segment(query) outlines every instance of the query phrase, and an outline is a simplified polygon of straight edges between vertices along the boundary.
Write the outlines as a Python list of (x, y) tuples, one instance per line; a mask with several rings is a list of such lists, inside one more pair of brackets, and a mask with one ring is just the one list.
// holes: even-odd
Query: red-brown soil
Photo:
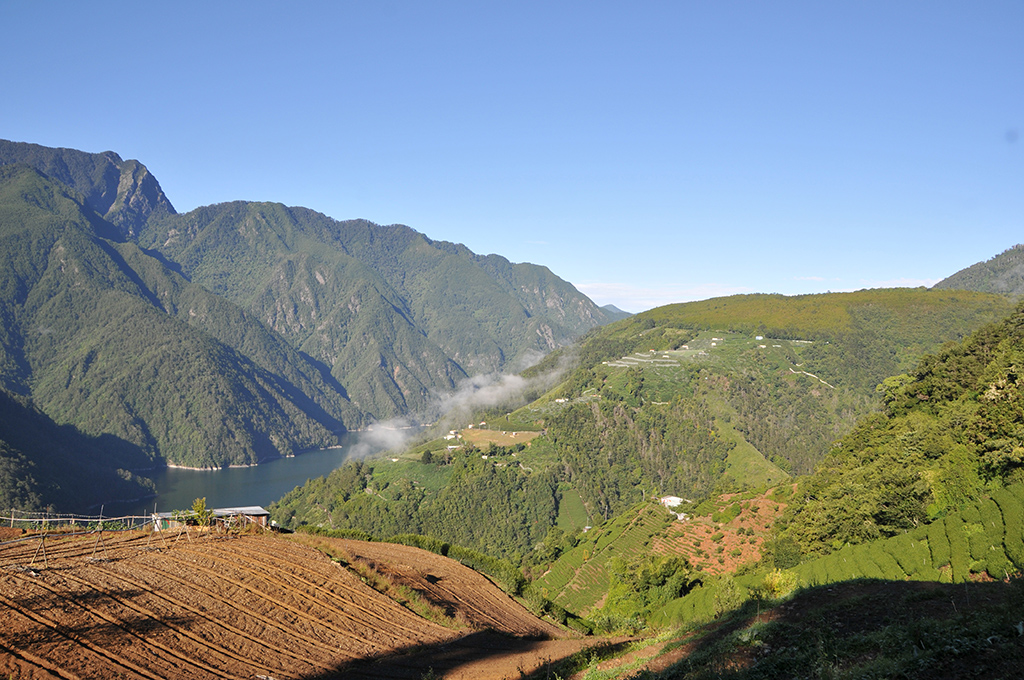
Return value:
[(537, 619), (483, 577), (450, 560), (414, 548), (345, 542), (351, 553), (376, 562), (451, 611), (468, 624), (455, 629), (428, 621), (363, 583), (359, 577), (308, 545), (271, 535), (176, 537), (133, 532), (46, 539), (45, 554), (36, 538), (0, 547), (0, 678), (324, 678), (328, 677), (421, 678), (429, 669), (447, 678), (516, 678), (599, 641), (572, 638), (555, 626)]
[(473, 628), (494, 630), (521, 637), (546, 638), (566, 637), (566, 633), (556, 625), (540, 620), (498, 588), (483, 575), (448, 558), (416, 548), (403, 545), (335, 539), (324, 539), (352, 558), (364, 563), (396, 584), (415, 590), (458, 620), (465, 621)]
[[(691, 564), (713, 574), (732, 573), (742, 564), (755, 562), (761, 558), (761, 548), (773, 523), (784, 510), (787, 505), (772, 500), (766, 493), (744, 501), (742, 510), (737, 517), (726, 523), (716, 523), (708, 516), (691, 518), (684, 522), (675, 522), (661, 535), (654, 538), (653, 551), (659, 554), (679, 554), (685, 556)], [(740, 494), (725, 494), (717, 498), (718, 509), (723, 509), (732, 504)], [(720, 532), (723, 536), (717, 541), (712, 539)]]

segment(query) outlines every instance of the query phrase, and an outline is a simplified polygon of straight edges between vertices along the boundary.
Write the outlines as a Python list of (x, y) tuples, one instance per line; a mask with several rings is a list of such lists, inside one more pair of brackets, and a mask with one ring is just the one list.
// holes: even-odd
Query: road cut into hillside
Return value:
[(420, 678), (429, 671), (447, 678), (505, 678), (531, 672), (601, 641), (575, 638), (554, 625), (536, 618), (485, 578), (456, 562), (412, 547), (346, 542), (351, 555), (378, 562), (383, 573), (405, 581), (456, 615), (444, 625), (426, 619), (365, 584), (360, 577), (307, 544), (271, 535), (152, 535), (140, 532), (108, 533), (61, 538), (51, 535), (44, 543), (34, 538), (0, 546), (0, 678), (78, 678), (117, 677), (152, 680), (158, 678)]

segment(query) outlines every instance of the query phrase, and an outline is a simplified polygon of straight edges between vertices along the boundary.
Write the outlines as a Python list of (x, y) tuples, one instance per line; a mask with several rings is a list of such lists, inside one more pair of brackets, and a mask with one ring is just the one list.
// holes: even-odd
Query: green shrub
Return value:
[(388, 538), (385, 542), (407, 545), (413, 547), (417, 547), (447, 557), (450, 547), (448, 543), (434, 537), (415, 534), (400, 534)]
[(927, 535), (928, 543), (932, 559), (932, 566), (937, 569), (949, 564), (950, 560), (950, 548), (948, 539), (946, 535), (944, 522), (941, 520), (937, 520), (928, 526)]
[(995, 502), (990, 498), (986, 498), (981, 503), (979, 507), (980, 520), (988, 539), (990, 545), (996, 545), (1001, 546), (1003, 542), (1004, 530), (1001, 512)]
[(968, 538), (971, 559), (977, 561), (982, 561), (987, 559), (992, 543), (980, 522), (978, 523), (964, 524), (965, 532)]
[(501, 588), (512, 595), (520, 595), (526, 584), (526, 580), (518, 569), (508, 561), (492, 557), (461, 546), (450, 546), (447, 557), (454, 559), (471, 568), (492, 577)]
[(707, 584), (698, 586), (682, 597), (674, 600), (653, 614), (651, 618), (652, 622), (663, 625), (676, 624), (687, 622), (704, 622), (712, 620), (715, 616), (715, 585), (713, 580), (709, 580)]
[(909, 561), (911, 562), (905, 570), (908, 575), (912, 575), (919, 573), (923, 570), (931, 573), (934, 569), (931, 559), (928, 540), (924, 535), (920, 538), (915, 538), (911, 536), (907, 548), (907, 553)]
[(941, 581), (941, 575), (940, 571), (930, 564), (929, 564), (910, 575), (910, 579), (921, 581)]
[(894, 557), (885, 550), (883, 545), (884, 541), (875, 541), (869, 545), (869, 554), (872, 560), (877, 564), (881, 571), (884, 578), (891, 580), (901, 580), (905, 578), (906, 574)]
[(911, 546), (913, 542), (908, 534), (902, 534), (882, 542), (883, 549), (894, 558), (903, 572), (909, 575), (913, 573), (917, 567), (914, 563), (914, 556)]
[[(1000, 489), (992, 492), (992, 498), (999, 507), (1001, 511), (1004, 528), (1003, 543), (1006, 555), (1016, 568), (1024, 570), (1024, 507), (1015, 494), (1008, 489)], [(1023, 487), (1015, 487), (1014, 492), (1018, 489)]]
[(852, 580), (863, 576), (856, 565), (854, 558), (854, 546), (846, 546), (838, 552), (834, 553), (836, 560), (838, 576), (838, 580)]
[(986, 561), (988, 575), (995, 579), (1004, 579), (1015, 571), (1013, 566), (1001, 546), (992, 545)]
[(571, 629), (584, 635), (591, 635), (593, 632), (593, 626), (587, 620), (573, 616), (571, 616), (566, 620), (566, 625)]
[(875, 579), (884, 579), (886, 577), (881, 568), (871, 557), (870, 550), (870, 544), (862, 544), (855, 547), (852, 555), (855, 566), (859, 571), (863, 577)]
[(791, 570), (796, 576), (800, 585), (809, 586), (813, 584), (812, 575), (814, 561), (807, 562), (794, 566)]
[(968, 540), (961, 517), (957, 514), (946, 516), (944, 523), (950, 548), (950, 564), (952, 568), (952, 582), (962, 582), (968, 579), (970, 568), (970, 550)]
[(767, 599), (778, 599), (786, 596), (796, 589), (797, 585), (797, 576), (792, 572), (775, 569), (764, 576), (758, 592)]
[(968, 524), (981, 524), (981, 516), (977, 505), (969, 505), (962, 510), (960, 514), (963, 521)]
[(717, 511), (712, 514), (712, 520), (717, 523), (727, 523), (737, 517), (741, 512), (741, 507), (740, 503), (733, 503), (733, 504), (721, 511)]
[(357, 540), (370, 542), (374, 540), (372, 536), (363, 531), (356, 529), (329, 529), (307, 525), (302, 525), (296, 529), (297, 532), (334, 538)]
[(825, 567), (823, 559), (817, 559), (811, 562), (810, 585), (823, 585), (830, 582)]

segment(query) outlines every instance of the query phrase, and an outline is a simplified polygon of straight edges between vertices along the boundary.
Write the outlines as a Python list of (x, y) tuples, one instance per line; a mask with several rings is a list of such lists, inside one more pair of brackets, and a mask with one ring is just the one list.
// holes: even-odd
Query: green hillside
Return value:
[(1024, 570), (1024, 485), (1017, 484), (994, 491), (991, 495), (931, 523), (892, 537), (855, 545), (849, 544), (830, 555), (809, 560), (784, 571), (758, 572), (726, 580), (711, 580), (669, 604), (653, 615), (661, 623), (710, 620), (723, 612), (714, 605), (722, 600), (723, 589), (732, 588), (731, 605), (738, 606), (746, 597), (775, 597), (801, 587), (806, 588), (862, 579), (901, 581), (912, 580), (948, 583), (963, 583), (986, 578), (1001, 580)]
[(251, 311), (303, 352), (328, 366), (357, 406), (379, 418), (427, 410), (437, 392), (448, 392), (468, 376), (524, 366), (542, 354), (566, 344), (590, 328), (611, 320), (601, 309), (542, 266), (511, 263), (497, 255), (477, 256), (461, 245), (435, 241), (403, 225), (380, 226), (362, 220), (338, 221), (305, 208), (289, 208), (280, 204), (235, 202), (200, 208), (185, 215), (160, 214), (149, 221), (140, 235), (140, 244), (177, 263), (191, 280)]
[(839, 442), (813, 475), (801, 484), (799, 502), (787, 520), (785, 535), (798, 543), (806, 553), (823, 554), (841, 546), (899, 533), (977, 500), (981, 494), (1006, 484), (1024, 481), (1024, 429), (1018, 386), (1018, 368), (1024, 348), (1024, 310), (1019, 308), (1005, 320), (985, 326), (963, 342), (946, 346), (936, 354), (926, 356), (914, 370), (884, 382), (886, 411), (866, 420)]
[(348, 418), (358, 416), (338, 387), (315, 366), (245, 312), (188, 282), (120, 237), (116, 229), (82, 204), (80, 195), (24, 165), (0, 166), (0, 315), (5, 320), (0, 333), (0, 378), (5, 389), (27, 396), (56, 423), (72, 425), (88, 437), (113, 436), (139, 449), (151, 461), (214, 467), (252, 462), (335, 443)]
[(651, 540), (677, 518), (659, 506), (643, 504), (598, 527), (594, 528), (579, 536), (575, 545), (559, 557), (546, 572), (534, 581), (534, 586), (544, 596), (569, 611), (585, 615), (589, 614), (607, 594), (612, 583), (614, 559), (630, 561), (641, 555), (651, 553)]
[(934, 289), (960, 289), (1003, 294), (1018, 297), (1024, 294), (1024, 244), (1018, 244), (984, 262), (979, 262), (952, 275), (935, 284)]
[[(867, 291), (806, 297), (746, 296), (653, 310), (590, 332), (572, 352), (557, 352), (523, 375), (540, 377), (573, 356), (577, 365), (558, 386), (519, 410), (496, 409), (482, 416), (493, 431), (540, 431), (520, 450), (467, 443), (469, 439), (429, 441), (392, 461), (374, 461), (359, 475), (341, 471), (291, 492), (273, 511), (276, 520), (294, 526), (309, 524), (385, 535), (404, 521), (412, 530), (516, 560), (535, 574), (573, 544), (571, 515), (586, 516), (593, 525), (616, 517), (646, 497), (676, 495), (700, 502), (718, 491), (775, 485), (793, 473), (809, 472), (835, 441), (881, 404), (873, 377), (904, 363), (902, 346), (934, 349), (1013, 309), (1007, 298), (975, 293), (917, 290)], [(473, 489), (459, 494), (436, 480), (457, 468), (460, 481)], [(375, 500), (364, 488), (381, 489), (384, 484), (409, 491)], [(427, 450), (432, 451), (431, 481), (422, 480), (419, 458)], [(526, 488), (536, 490), (533, 507), (517, 506)], [(758, 336), (762, 325), (788, 337)], [(500, 477), (504, 485), (483, 482)], [(462, 523), (488, 528), (468, 530)]]
[[(179, 217), (145, 165), (110, 152), (97, 154), (0, 140), (0, 386), (84, 440), (105, 437), (132, 452), (129, 468), (101, 462), (94, 449), (82, 454), (99, 468), (125, 471), (167, 463), (206, 467), (246, 464), (334, 444), (341, 433), (389, 416), (411, 414), (430, 419), (439, 398), (469, 376), (525, 365), (611, 317), (544, 267), (511, 263), (497, 255), (477, 256), (461, 245), (434, 241), (404, 226), (382, 227), (362, 220), (339, 222), (311, 210), (266, 203), (234, 203), (205, 207)], [(58, 494), (31, 463), (47, 461), (46, 453), (6, 443), (3, 489), (23, 488), (24, 503), (74, 505), (87, 495)], [(129, 483), (124, 492), (139, 494)]]
[(27, 510), (80, 510), (99, 507), (113, 499), (142, 497), (152, 494), (154, 490), (149, 480), (129, 470), (147, 465), (147, 458), (139, 448), (109, 435), (98, 437), (85, 437), (73, 427), (58, 425), (32, 405), (31, 400), (0, 388), (0, 507)]
[(94, 154), (71, 149), (45, 147), (36, 144), (18, 143), (0, 139), (0, 165), (23, 163), (35, 168), (50, 178), (71, 188), (82, 195), (84, 204), (118, 228), (123, 235), (133, 236), (153, 213), (175, 213), (174, 209), (155, 178), (144, 165), (135, 160), (123, 161), (118, 154), (111, 151)]
[[(1003, 297), (973, 293), (900, 289), (786, 298), (779, 296), (742, 296), (659, 308), (591, 332), (577, 349), (578, 367), (555, 391), (511, 416), (515, 422), (541, 419), (587, 505), (607, 517), (640, 498), (639, 479), (660, 493), (705, 497), (720, 480), (727, 464), (736, 469), (747, 468), (751, 477), (734, 482), (760, 486), (780, 481), (778, 469), (795, 473), (809, 473), (834, 442), (877, 405), (876, 385), (897, 370), (908, 370), (923, 353), (1010, 312), (1012, 304)], [(671, 463), (659, 467), (656, 451), (668, 435), (685, 436), (692, 443), (669, 445)], [(561, 359), (553, 355), (531, 370), (540, 374)], [(614, 469), (642, 472), (632, 484)]]

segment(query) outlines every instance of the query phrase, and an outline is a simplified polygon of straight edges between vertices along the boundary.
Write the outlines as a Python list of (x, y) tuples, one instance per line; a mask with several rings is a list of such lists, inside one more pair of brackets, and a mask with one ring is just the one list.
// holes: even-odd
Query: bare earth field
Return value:
[(45, 540), (45, 561), (37, 539), (0, 546), (0, 677), (9, 678), (420, 678), (429, 671), (447, 678), (506, 678), (532, 672), (602, 640), (576, 638), (554, 625), (536, 618), (484, 577), (454, 561), (412, 547), (338, 540), (337, 544), (362, 565), (372, 564), (384, 577), (415, 592), (448, 615), (436, 624), (366, 585), (360, 577), (303, 542), (272, 535), (165, 537), (138, 532), (108, 533), (98, 543), (96, 534)]

